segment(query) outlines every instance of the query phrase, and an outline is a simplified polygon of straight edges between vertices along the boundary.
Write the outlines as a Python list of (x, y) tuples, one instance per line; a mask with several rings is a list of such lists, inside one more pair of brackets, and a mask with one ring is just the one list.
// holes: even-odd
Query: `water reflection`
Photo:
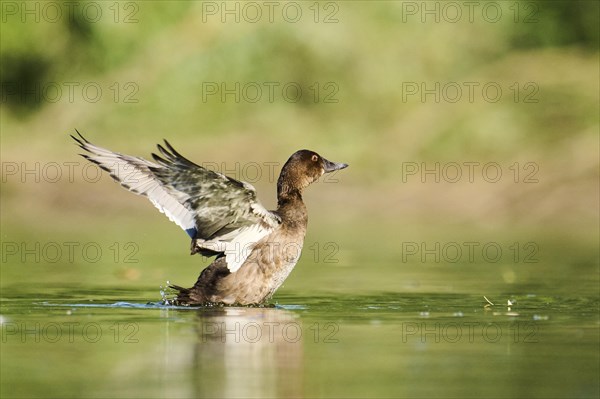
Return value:
[(198, 338), (195, 344), (192, 381), (194, 381), (195, 397), (303, 397), (303, 357), (302, 324), (295, 314), (285, 310), (272, 308), (219, 308), (198, 310), (196, 329)]
[[(371, 398), (412, 397), (598, 397), (598, 295), (561, 296), (492, 294), (486, 296), (494, 305), (487, 311), (481, 294), (409, 294), (387, 293), (317, 296), (286, 296), (281, 302), (303, 305), (287, 305), (285, 309), (227, 308), (205, 309), (175, 308), (137, 302), (117, 302), (107, 299), (151, 296), (147, 292), (113, 293), (82, 290), (71, 285), (56, 292), (26, 285), (9, 288), (10, 298), (0, 303), (1, 327), (0, 397), (47, 397), (50, 391), (57, 397), (174, 397), (181, 398), (210, 397), (367, 397)], [(41, 292), (48, 299), (48, 303), (31, 301)], [(97, 329), (102, 332), (101, 340), (94, 341)], [(90, 303), (80, 298), (101, 298)], [(55, 326), (65, 327), (59, 336)]]

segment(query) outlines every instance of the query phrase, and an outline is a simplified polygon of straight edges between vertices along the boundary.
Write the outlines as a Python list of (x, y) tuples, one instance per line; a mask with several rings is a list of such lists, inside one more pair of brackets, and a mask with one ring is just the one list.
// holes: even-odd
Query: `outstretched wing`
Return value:
[(202, 167), (190, 161), (181, 155), (165, 140), (165, 147), (158, 145), (160, 155), (152, 154), (156, 163), (139, 158), (113, 152), (92, 144), (78, 132), (79, 137), (72, 136), (82, 149), (90, 153), (82, 156), (105, 170), (126, 189), (137, 194), (146, 196), (161, 212), (187, 232), (193, 240), (197, 252), (209, 255), (224, 254), (230, 271), (235, 272), (244, 262), (257, 242), (276, 228), (282, 222), (278, 215), (266, 210), (257, 200), (255, 188), (249, 184), (233, 179), (222, 174)]

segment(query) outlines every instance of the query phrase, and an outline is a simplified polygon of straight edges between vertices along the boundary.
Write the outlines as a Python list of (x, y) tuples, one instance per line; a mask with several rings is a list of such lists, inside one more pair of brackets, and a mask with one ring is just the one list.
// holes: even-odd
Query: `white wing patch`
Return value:
[(273, 231), (273, 228), (267, 228), (263, 227), (259, 224), (256, 224), (238, 229), (218, 237), (220, 240), (197, 240), (196, 245), (201, 248), (224, 253), (227, 267), (231, 273), (236, 272), (244, 263), (249, 257), (257, 243), (266, 236)]

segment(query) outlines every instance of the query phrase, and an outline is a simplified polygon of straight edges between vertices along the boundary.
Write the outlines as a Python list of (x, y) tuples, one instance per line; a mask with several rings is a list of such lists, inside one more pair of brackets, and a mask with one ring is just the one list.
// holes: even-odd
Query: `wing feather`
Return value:
[(197, 165), (178, 153), (167, 140), (157, 146), (160, 155), (152, 154), (155, 163), (144, 159), (114, 152), (92, 144), (77, 131), (79, 137), (72, 136), (81, 148), (88, 152), (82, 156), (105, 170), (125, 188), (134, 193), (146, 196), (157, 209), (182, 228), (194, 241), (195, 252), (212, 255), (223, 254), (231, 272), (238, 270), (247, 258), (257, 242), (278, 227), (281, 221), (278, 215), (265, 209), (257, 200), (255, 188), (249, 184)]

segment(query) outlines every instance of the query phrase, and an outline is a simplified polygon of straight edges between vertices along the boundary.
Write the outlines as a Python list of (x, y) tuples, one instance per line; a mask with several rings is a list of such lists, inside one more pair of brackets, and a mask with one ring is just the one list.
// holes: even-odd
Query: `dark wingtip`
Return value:
[[(152, 158), (157, 162), (162, 165), (165, 166), (170, 164), (170, 162), (160, 156), (155, 153), (151, 153)], [(160, 151), (160, 147), (159, 145), (159, 149)]]
[[(200, 166), (192, 162), (182, 155), (170, 144), (168, 140), (163, 139), (164, 145), (158, 144), (157, 143), (157, 147), (161, 155), (166, 158), (167, 161), (174, 164), (184, 165), (188, 167), (193, 166), (200, 168)], [(152, 154), (155, 160), (160, 161), (160, 159), (157, 159), (157, 154)]]
[(89, 141), (77, 130), (79, 129), (75, 129), (75, 130), (79, 136), (84, 142), (89, 143)]
[(175, 150), (173, 146), (165, 139), (163, 139), (164, 142), (166, 146), (171, 153), (177, 157), (181, 158), (185, 158)]
[(161, 144), (157, 144), (157, 148), (162, 156), (158, 155), (155, 153), (151, 154), (154, 160), (164, 165), (167, 165), (175, 159), (174, 155), (167, 151)]
[(70, 137), (76, 142), (74, 143), (80, 147), (80, 148), (85, 149), (85, 143), (82, 138), (77, 137), (73, 135), (70, 135)]
[(70, 136), (80, 147), (85, 149), (85, 144), (91, 143), (76, 129), (75, 130), (76, 132), (79, 137), (77, 137), (71, 134)]

